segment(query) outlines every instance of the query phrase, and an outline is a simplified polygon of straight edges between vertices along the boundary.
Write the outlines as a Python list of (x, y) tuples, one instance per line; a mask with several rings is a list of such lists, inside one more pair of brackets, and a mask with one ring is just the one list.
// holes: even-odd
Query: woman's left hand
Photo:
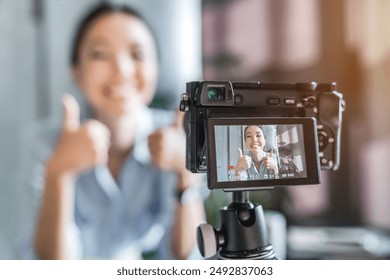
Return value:
[(185, 166), (186, 138), (183, 126), (183, 121), (184, 113), (180, 112), (176, 112), (176, 117), (174, 123), (170, 126), (159, 129), (152, 133), (148, 138), (148, 143), (152, 161), (154, 165), (161, 169), (166, 170), (173, 171), (178, 173), (182, 173), (185, 171), (187, 171)]
[(278, 169), (276, 161), (273, 156), (273, 152), (271, 149), (271, 152), (265, 158), (264, 156), (263, 162), (262, 164), (268, 169), (270, 169), (274, 171), (276, 175), (278, 173)]
[(149, 148), (153, 164), (158, 168), (175, 172), (178, 176), (178, 188), (183, 189), (193, 184), (195, 180), (195, 175), (186, 169), (186, 137), (183, 124), (184, 117), (184, 113), (177, 111), (174, 123), (170, 126), (162, 128), (149, 135), (148, 140)]

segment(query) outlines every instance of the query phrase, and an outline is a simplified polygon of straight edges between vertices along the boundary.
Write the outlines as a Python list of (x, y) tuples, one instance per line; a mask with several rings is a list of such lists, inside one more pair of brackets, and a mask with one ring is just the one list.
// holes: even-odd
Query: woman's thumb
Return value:
[(72, 95), (68, 94), (67, 94), (63, 96), (62, 101), (64, 110), (63, 123), (63, 129), (70, 130), (76, 130), (79, 128), (80, 124), (80, 109), (79, 105), (77, 101)]

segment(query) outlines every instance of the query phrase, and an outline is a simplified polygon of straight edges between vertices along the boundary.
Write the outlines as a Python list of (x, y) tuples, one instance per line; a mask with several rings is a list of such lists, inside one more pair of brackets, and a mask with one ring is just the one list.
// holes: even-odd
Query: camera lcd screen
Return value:
[(288, 185), (315, 184), (319, 183), (319, 166), (316, 124), (314, 118), (240, 118), (216, 119), (210, 118), (208, 122), (208, 176), (210, 189), (219, 188), (229, 190), (259, 188)]

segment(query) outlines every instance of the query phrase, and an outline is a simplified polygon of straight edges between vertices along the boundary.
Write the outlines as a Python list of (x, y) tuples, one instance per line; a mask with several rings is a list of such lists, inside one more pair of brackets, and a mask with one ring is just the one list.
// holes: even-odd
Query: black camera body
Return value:
[(198, 229), (197, 236), (199, 248), (203, 256), (210, 257), (219, 251), (219, 259), (276, 259), (272, 246), (268, 241), (265, 220), (261, 205), (250, 203), (248, 192), (252, 190), (269, 189), (278, 186), (316, 184), (320, 182), (320, 169), (335, 170), (339, 167), (342, 116), (345, 105), (342, 93), (337, 92), (335, 83), (326, 84), (308, 83), (290, 83), (286, 84), (253, 82), (205, 81), (187, 83), (186, 93), (181, 95), (180, 110), (185, 112), (186, 152), (186, 168), (194, 173), (207, 172), (209, 189), (221, 189), (232, 192), (233, 202), (220, 209), (220, 226), (218, 230), (207, 224), (201, 225)]
[(318, 142), (318, 156), (321, 169), (326, 170), (335, 170), (339, 167), (340, 157), (340, 146), (342, 115), (345, 104), (342, 93), (337, 92), (336, 83), (327, 83), (319, 84), (315, 82), (305, 83), (273, 83), (251, 82), (209, 81), (198, 81), (187, 83), (186, 93), (182, 94), (180, 105), (180, 110), (185, 112), (185, 128), (187, 137), (186, 168), (194, 173), (207, 172), (207, 120), (213, 118), (284, 118), (315, 118)]

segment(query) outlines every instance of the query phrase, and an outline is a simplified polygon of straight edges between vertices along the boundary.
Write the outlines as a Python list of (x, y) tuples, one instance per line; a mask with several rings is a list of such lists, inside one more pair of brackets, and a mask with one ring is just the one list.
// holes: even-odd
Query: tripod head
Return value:
[(250, 202), (248, 198), (249, 196), (248, 191), (236, 191), (232, 193), (233, 199), (231, 203), (220, 210), (220, 228), (216, 229), (208, 224), (203, 224), (198, 227), (197, 234), (198, 246), (201, 253), (205, 258), (209, 258), (218, 253), (218, 259), (276, 259), (273, 247), (268, 241), (268, 237), (264, 214), (261, 205), (257, 205)]

